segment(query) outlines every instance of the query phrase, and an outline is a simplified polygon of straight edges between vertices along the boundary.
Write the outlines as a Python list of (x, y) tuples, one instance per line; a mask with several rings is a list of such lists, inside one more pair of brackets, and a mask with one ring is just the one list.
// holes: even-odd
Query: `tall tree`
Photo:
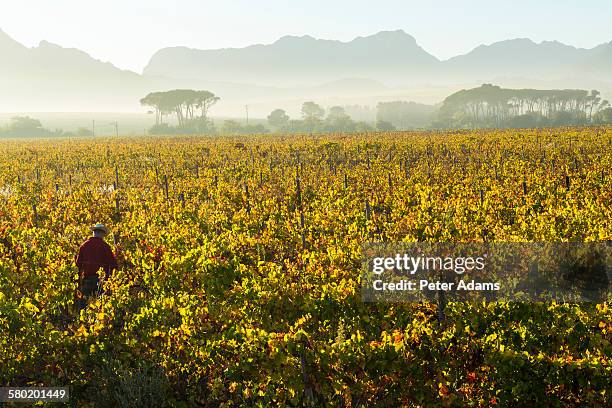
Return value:
[(279, 128), (286, 126), (290, 119), (290, 118), (287, 114), (283, 109), (275, 109), (275, 110), (271, 112), (269, 116), (267, 117), (269, 125)]
[(162, 92), (151, 92), (140, 100), (141, 105), (146, 106), (152, 107), (155, 111), (156, 125), (160, 125), (163, 121), (162, 108)]
[(215, 94), (209, 91), (202, 90), (197, 93), (195, 100), (195, 105), (200, 111), (200, 119), (207, 120), (208, 110), (221, 99), (215, 95)]
[(314, 119), (319, 120), (323, 118), (325, 114), (325, 110), (319, 105), (311, 101), (307, 102), (304, 102), (302, 106), (301, 112), (305, 120), (312, 120)]
[(591, 93), (588, 98), (589, 102), (589, 121), (593, 120), (592, 119), (593, 108), (598, 108), (601, 101), (600, 94), (600, 92), (596, 90), (591, 90)]
[(331, 131), (355, 131), (355, 122), (353, 122), (350, 116), (346, 114), (345, 109), (340, 106), (334, 106), (329, 109), (328, 115), (326, 119), (326, 130)]

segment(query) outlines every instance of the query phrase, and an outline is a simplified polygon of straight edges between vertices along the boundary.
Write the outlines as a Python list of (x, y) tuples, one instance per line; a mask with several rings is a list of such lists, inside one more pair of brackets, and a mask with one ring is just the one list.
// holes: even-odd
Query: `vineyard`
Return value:
[[(609, 303), (523, 303), (513, 302), (447, 303), (442, 318), (435, 303), (370, 303), (362, 301), (359, 282), (365, 242), (587, 242), (612, 240), (612, 127), (554, 129), (216, 137), (130, 138), (1, 141), (0, 155), (0, 385), (70, 385), (73, 406), (331, 406), (400, 406), (603, 407), (612, 405), (612, 309)], [(119, 259), (119, 268), (105, 284), (105, 292), (79, 314), (75, 253), (97, 221), (108, 225), (112, 233), (107, 239)]]

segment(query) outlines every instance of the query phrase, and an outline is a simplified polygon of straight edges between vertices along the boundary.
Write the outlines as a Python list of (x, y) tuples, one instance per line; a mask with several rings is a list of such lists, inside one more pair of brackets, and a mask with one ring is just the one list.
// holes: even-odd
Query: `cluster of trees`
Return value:
[(55, 135), (56, 133), (44, 128), (39, 120), (25, 116), (16, 116), (11, 118), (9, 124), (4, 127), (0, 127), (0, 136), (7, 137), (42, 137)]
[[(155, 125), (148, 132), (152, 134), (198, 133), (208, 133), (211, 129), (211, 123), (208, 118), (208, 110), (221, 99), (210, 91), (202, 90), (178, 89), (163, 92), (152, 92), (140, 100), (141, 105), (153, 108), (151, 113), (155, 113)], [(163, 121), (166, 116), (175, 116), (179, 126), (173, 126)]]
[(439, 111), (438, 120), (433, 123), (434, 127), (456, 127), (461, 128), (494, 127), (499, 128), (557, 126), (612, 123), (612, 108), (607, 100), (602, 100), (599, 91), (569, 90), (506, 89), (489, 84), (485, 84), (478, 88), (456, 92), (445, 99)]
[(64, 131), (60, 129), (51, 130), (44, 128), (39, 120), (28, 116), (16, 116), (11, 118), (7, 126), (3, 127), (0, 127), (0, 137), (57, 137), (62, 136), (66, 137), (77, 136), (91, 136), (93, 132), (89, 129), (80, 127), (75, 131)]
[(291, 119), (285, 110), (279, 109), (272, 111), (268, 118), (269, 125), (275, 130), (285, 132), (323, 133), (334, 132), (349, 132), (368, 131), (373, 130), (373, 127), (364, 121), (354, 121), (346, 112), (345, 108), (338, 106), (333, 106), (327, 111), (321, 106), (311, 101), (303, 103), (301, 110), (302, 119)]
[(68, 136), (74, 135), (70, 132), (65, 132), (60, 129), (52, 130), (44, 128), (39, 120), (28, 116), (15, 116), (10, 119), (9, 123), (5, 126), (0, 128), (0, 137), (45, 137)]

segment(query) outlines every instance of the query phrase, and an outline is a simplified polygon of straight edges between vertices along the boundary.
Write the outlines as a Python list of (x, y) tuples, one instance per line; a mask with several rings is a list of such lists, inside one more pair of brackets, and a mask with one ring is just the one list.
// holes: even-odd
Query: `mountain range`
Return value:
[(25, 47), (0, 30), (0, 111), (139, 111), (139, 99), (150, 91), (185, 87), (211, 90), (222, 98), (222, 102), (215, 108), (226, 114), (243, 110), (245, 103), (261, 108), (261, 113), (273, 106), (296, 105), (307, 98), (318, 100), (322, 103), (375, 103), (382, 100), (405, 99), (427, 102), (440, 101), (444, 95), (461, 88), (491, 82), (506, 86), (528, 86), (600, 89), (604, 94), (612, 89), (612, 41), (589, 49), (577, 48), (554, 41), (534, 42), (528, 39), (514, 39), (480, 46), (466, 54), (441, 61), (420, 47), (413, 37), (401, 30), (383, 32), (346, 42), (316, 39), (310, 36), (284, 36), (272, 44), (212, 50), (201, 50), (182, 47), (163, 48), (154, 54), (142, 73), (121, 70), (110, 63), (97, 60), (81, 50), (66, 48), (44, 41), (34, 48)]
[(350, 77), (375, 79), (388, 85), (401, 86), (429, 82), (448, 83), (449, 81), (491, 79), (498, 77), (515, 77), (561, 79), (584, 76), (585, 72), (594, 79), (612, 81), (612, 72), (606, 69), (612, 64), (612, 42), (589, 49), (577, 48), (554, 41), (545, 41), (538, 44), (528, 39), (514, 39), (477, 47), (469, 53), (441, 61), (421, 48), (413, 37), (401, 30), (385, 31), (366, 37), (358, 37), (351, 41), (320, 40), (309, 36), (298, 37), (286, 36), (269, 45), (255, 45), (238, 49), (200, 50), (183, 47), (165, 48), (155, 53), (144, 70), (144, 74), (229, 81), (239, 78), (245, 81), (262, 84), (313, 84)]

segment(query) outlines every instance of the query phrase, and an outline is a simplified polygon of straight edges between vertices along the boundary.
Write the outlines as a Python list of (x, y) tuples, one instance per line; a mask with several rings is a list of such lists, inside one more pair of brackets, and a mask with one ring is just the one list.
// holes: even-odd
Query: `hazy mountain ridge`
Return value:
[[(394, 86), (434, 81), (439, 82), (478, 80), (503, 76), (528, 77), (535, 79), (570, 78), (583, 74), (583, 67), (591, 59), (599, 64), (612, 64), (612, 53), (607, 53), (607, 43), (590, 49), (578, 48), (555, 41), (545, 41), (538, 43), (526, 38), (512, 39), (479, 46), (468, 53), (441, 61), (421, 48), (413, 37), (401, 30), (385, 31), (366, 37), (358, 37), (351, 41), (319, 40), (309, 36), (284, 36), (273, 44), (215, 50), (200, 50), (181, 47), (162, 49), (153, 56), (143, 73), (188, 78), (212, 78), (223, 80), (239, 77), (251, 82), (265, 84), (276, 83), (292, 84), (326, 82), (341, 78), (352, 77), (370, 78), (381, 82), (388, 86)], [(612, 73), (605, 70), (589, 70), (594, 79), (612, 81)]]
[(423, 76), (427, 71), (432, 69), (439, 61), (420, 47), (412, 36), (399, 31), (384, 31), (371, 36), (357, 38), (349, 42), (316, 39), (310, 36), (285, 36), (270, 45), (254, 45), (243, 48), (230, 48), (215, 50), (200, 50), (183, 47), (164, 48), (155, 53), (143, 71), (144, 75), (160, 75), (187, 78), (201, 79), (205, 78), (226, 81), (241, 77), (241, 81), (267, 85), (297, 86), (317, 84), (352, 77), (363, 77), (377, 80), (390, 79), (397, 81), (407, 80), (413, 75)]
[(0, 55), (4, 63), (0, 65), (0, 111), (135, 111), (139, 109), (138, 100), (148, 92), (176, 88), (207, 88), (223, 98), (214, 111), (225, 116), (244, 111), (244, 104), (250, 104), (255, 115), (265, 116), (272, 107), (297, 108), (299, 101), (313, 99), (325, 104), (365, 104), (374, 105), (378, 102), (401, 99), (428, 103), (439, 102), (444, 96), (464, 87), (476, 86), (483, 82), (493, 82), (507, 86), (537, 86), (541, 83), (557, 83), (564, 87), (596, 88), (605, 93), (612, 89), (612, 41), (590, 49), (577, 48), (554, 41), (536, 43), (528, 39), (507, 40), (477, 47), (468, 53), (442, 61), (426, 52), (413, 37), (401, 30), (380, 32), (369, 36), (359, 37), (347, 42), (317, 39), (310, 36), (283, 36), (272, 44), (214, 50), (201, 50), (184, 47), (164, 48), (155, 53), (142, 74), (119, 69), (111, 63), (98, 60), (81, 50), (63, 47), (44, 41), (32, 48), (25, 47), (0, 30)]
[[(451, 58), (443, 62), (447, 75), (460, 78), (472, 78), (480, 76), (506, 76), (540, 78), (545, 79), (571, 77), (581, 74), (580, 66), (582, 62), (594, 57), (601, 53), (600, 46), (589, 49), (578, 48), (555, 41), (544, 41), (540, 43), (536, 43), (529, 39), (522, 38), (497, 42), (490, 45), (482, 45), (477, 47), (469, 53)], [(606, 77), (605, 79), (612, 79), (612, 74)], [(592, 79), (604, 79), (599, 76)]]
[(2, 52), (6, 52), (18, 50), (27, 50), (27, 48), (12, 38), (1, 29), (0, 30), (0, 49)]
[(95, 59), (85, 52), (75, 48), (67, 48), (42, 40), (37, 47), (28, 48), (19, 43), (0, 30), (0, 52), (5, 63), (0, 65), (0, 73), (17, 71), (24, 74), (39, 73), (43, 74), (50, 73), (73, 74), (87, 76), (93, 73), (98, 74), (123, 75), (133, 78), (141, 76), (133, 72), (119, 69), (109, 62), (105, 62)]

